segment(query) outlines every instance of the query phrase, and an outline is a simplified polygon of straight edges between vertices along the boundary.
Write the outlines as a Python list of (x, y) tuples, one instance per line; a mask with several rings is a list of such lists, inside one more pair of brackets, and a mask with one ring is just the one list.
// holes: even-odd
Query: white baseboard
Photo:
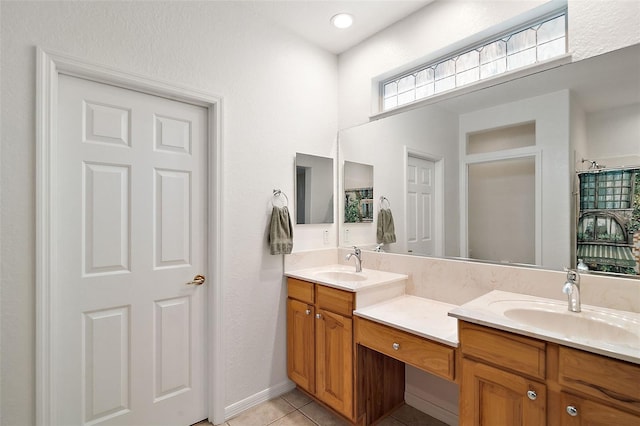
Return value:
[(419, 410), (451, 426), (458, 426), (459, 422), (458, 414), (449, 411), (427, 400), (421, 398), (417, 395), (405, 392), (404, 398), (406, 404)]
[(235, 403), (225, 407), (224, 415), (225, 421), (261, 403), (285, 394), (295, 388), (295, 383), (289, 380), (288, 380), (269, 388), (266, 389)]

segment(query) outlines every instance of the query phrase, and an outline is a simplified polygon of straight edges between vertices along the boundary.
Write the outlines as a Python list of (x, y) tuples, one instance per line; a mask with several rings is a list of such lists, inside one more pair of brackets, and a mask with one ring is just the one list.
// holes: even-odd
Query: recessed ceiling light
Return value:
[(353, 23), (353, 16), (347, 13), (340, 13), (336, 15), (335, 15), (331, 18), (331, 22), (336, 28), (343, 29), (350, 27)]

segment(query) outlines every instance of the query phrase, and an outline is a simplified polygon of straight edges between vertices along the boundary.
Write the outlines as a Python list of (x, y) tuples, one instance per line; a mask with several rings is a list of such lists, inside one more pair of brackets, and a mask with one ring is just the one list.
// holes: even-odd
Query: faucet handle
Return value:
[(358, 256), (360, 256), (361, 252), (361, 249), (356, 246), (353, 246), (355, 255)]

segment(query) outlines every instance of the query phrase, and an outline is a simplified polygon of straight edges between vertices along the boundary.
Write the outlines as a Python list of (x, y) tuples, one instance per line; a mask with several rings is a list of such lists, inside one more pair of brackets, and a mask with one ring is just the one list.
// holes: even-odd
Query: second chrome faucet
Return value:
[(353, 256), (355, 259), (355, 264), (356, 272), (361, 272), (362, 270), (362, 265), (361, 267), (362, 262), (361, 257), (361, 250), (357, 246), (353, 246), (354, 250), (352, 253), (348, 253), (346, 256), (346, 261), (350, 260)]
[(578, 272), (574, 270), (567, 270), (567, 280), (564, 285), (562, 289), (563, 293), (567, 295), (568, 299), (568, 307), (569, 311), (574, 312), (581, 312), (580, 291), (580, 276)]

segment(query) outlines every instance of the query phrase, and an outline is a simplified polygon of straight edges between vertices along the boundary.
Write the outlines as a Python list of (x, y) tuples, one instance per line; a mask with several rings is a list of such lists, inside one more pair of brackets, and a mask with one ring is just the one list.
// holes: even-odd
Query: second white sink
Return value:
[(603, 315), (593, 312), (584, 310), (580, 313), (574, 313), (567, 310), (560, 312), (546, 309), (532, 308), (515, 308), (505, 310), (503, 315), (517, 322), (563, 335), (568, 338), (581, 336), (585, 336), (606, 342), (636, 346), (640, 343), (640, 337), (627, 329), (624, 325), (637, 327), (637, 324), (626, 324), (633, 322), (619, 317), (614, 319), (611, 315)]
[(448, 314), (459, 319), (561, 344), (640, 364), (640, 313), (623, 311), (582, 304), (582, 311), (578, 313), (569, 311), (567, 301), (494, 290), (453, 310)]

